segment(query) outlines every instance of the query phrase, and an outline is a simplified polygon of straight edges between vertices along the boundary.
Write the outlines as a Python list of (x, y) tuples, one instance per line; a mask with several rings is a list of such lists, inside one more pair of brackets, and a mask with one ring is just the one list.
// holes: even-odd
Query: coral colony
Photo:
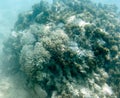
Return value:
[(9, 70), (19, 70), (26, 74), (27, 78), (27, 84), (30, 89), (34, 89), (39, 98), (119, 98), (120, 94), (120, 15), (117, 10), (115, 6), (104, 5), (100, 4), (95, 4), (88, 0), (53, 0), (52, 4), (43, 0), (39, 3), (34, 5), (30, 11), (20, 14), (11, 35), (4, 45), (4, 51), (7, 55), (6, 59), (12, 66), (7, 65), (9, 68)]

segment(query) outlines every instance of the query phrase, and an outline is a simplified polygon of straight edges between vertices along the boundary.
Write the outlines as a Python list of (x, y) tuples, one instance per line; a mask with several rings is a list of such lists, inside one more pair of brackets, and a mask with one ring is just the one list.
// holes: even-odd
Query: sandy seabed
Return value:
[(0, 82), (0, 98), (33, 98), (33, 95), (29, 93), (32, 92), (26, 88), (25, 85), (25, 80), (22, 75), (20, 77), (20, 74), (17, 74), (13, 76), (15, 77), (5, 75), (4, 73), (4, 76), (1, 70), (0, 73), (1, 71), (0, 75), (0, 79), (1, 77)]

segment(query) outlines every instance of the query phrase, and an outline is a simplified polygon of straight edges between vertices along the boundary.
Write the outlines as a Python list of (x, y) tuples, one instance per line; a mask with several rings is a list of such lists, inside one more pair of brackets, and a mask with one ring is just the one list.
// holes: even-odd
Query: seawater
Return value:
[[(14, 24), (16, 21), (19, 13), (21, 13), (31, 9), (32, 5), (36, 4), (34, 3), (38, 3), (41, 1), (39, 0), (1, 0), (0, 3), (0, 94), (0, 98), (37, 98), (37, 96), (35, 96), (35, 95), (32, 90), (31, 90), (25, 86), (25, 78), (24, 74), (19, 74), (19, 73), (15, 75), (12, 76), (7, 74), (10, 74), (8, 73), (2, 69), (4, 65), (4, 62), (1, 61), (3, 59), (5, 59), (3, 55), (2, 54), (2, 49), (4, 40), (8, 37), (11, 32), (11, 31), (14, 26)], [(92, 0), (93, 2), (97, 3), (101, 2), (99, 3), (108, 4), (116, 4), (120, 10), (119, 6), (120, 8), (120, 1), (118, 0)], [(47, 1), (51, 2), (53, 1), (49, 0)], [(8, 69), (7, 67), (6, 69)]]

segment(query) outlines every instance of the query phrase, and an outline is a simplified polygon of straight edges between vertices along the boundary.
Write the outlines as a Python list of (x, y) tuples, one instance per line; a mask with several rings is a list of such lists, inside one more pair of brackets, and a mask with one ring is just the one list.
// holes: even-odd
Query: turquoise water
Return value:
[[(17, 19), (18, 14), (25, 11), (30, 10), (32, 5), (39, 2), (41, 0), (31, 0), (33, 1), (29, 0), (2, 0), (0, 4), (0, 34), (1, 36), (6, 35), (7, 35), (8, 32), (9, 34), (9, 32), (13, 27), (14, 24)], [(115, 4), (119, 7), (120, 7), (120, 3), (119, 0), (92, 0), (93, 2), (100, 3), (98, 2), (105, 4)], [(47, 0), (51, 2), (53, 0)], [(5, 33), (6, 31), (7, 33)]]
[(120, 1), (118, 0), (91, 0), (94, 2), (106, 4), (114, 4), (118, 6), (120, 9)]
[[(10, 33), (14, 26), (14, 24), (17, 20), (19, 12), (20, 13), (27, 12), (25, 11), (31, 10), (32, 5), (33, 5), (40, 2), (40, 0), (1, 0), (0, 7), (0, 59), (3, 59), (2, 53), (3, 41), (7, 38), (8, 38)], [(11, 76), (13, 77), (6, 75), (6, 72), (5, 74), (3, 69), (2, 71), (2, 66), (4, 66), (4, 62), (1, 62), (0, 60), (0, 79), (1, 77), (0, 84), (0, 98), (39, 98), (36, 96), (35, 95), (32, 90), (28, 90), (28, 88), (23, 86), (25, 85), (25, 79), (24, 75), (18, 74)], [(118, 0), (92, 0), (93, 2), (100, 3), (98, 2), (105, 4), (115, 4), (119, 9), (120, 5), (120, 1)], [(48, 1), (51, 2), (51, 1), (52, 0)], [(21, 81), (23, 82), (20, 82)]]

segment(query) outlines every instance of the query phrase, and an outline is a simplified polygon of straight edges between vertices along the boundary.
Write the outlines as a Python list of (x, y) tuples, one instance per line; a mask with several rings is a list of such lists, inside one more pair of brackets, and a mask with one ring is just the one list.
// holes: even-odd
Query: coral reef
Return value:
[(120, 26), (119, 15), (115, 8), (107, 5), (100, 5), (102, 4), (97, 5), (88, 0), (53, 0), (52, 4), (42, 0), (39, 4), (34, 5), (32, 10), (25, 13), (20, 14), (16, 23), (13, 31), (9, 39), (5, 42), (4, 51), (7, 55), (8, 62), (12, 63), (13, 67), (10, 67), (10, 70), (20, 70), (24, 72), (28, 77), (28, 81), (27, 85), (31, 88), (33, 88), (40, 98), (40, 92), (43, 92), (43, 97), (50, 98), (116, 98), (120, 96), (120, 90), (119, 92), (120, 86)]

